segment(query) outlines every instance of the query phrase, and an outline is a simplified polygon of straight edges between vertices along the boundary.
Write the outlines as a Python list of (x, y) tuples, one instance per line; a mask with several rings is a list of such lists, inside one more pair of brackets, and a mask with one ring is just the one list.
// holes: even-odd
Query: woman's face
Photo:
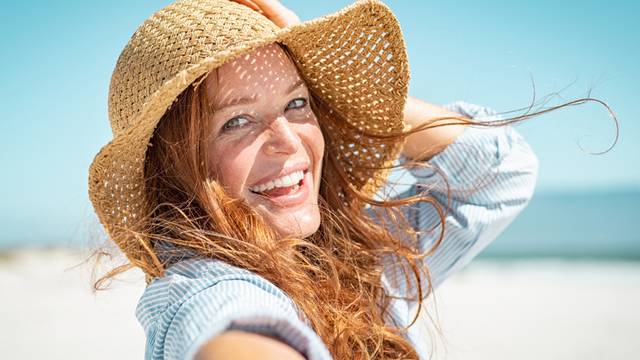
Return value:
[(267, 223), (281, 236), (291, 235), (305, 237), (317, 232), (320, 222), (318, 196), (324, 147), (324, 140), (316, 117), (309, 105), (309, 93), (292, 62), (278, 45), (272, 44), (224, 64), (206, 78), (206, 90), (213, 107), (212, 130), (208, 139), (210, 148), (209, 165), (215, 172), (216, 178), (234, 198), (241, 198), (263, 216)]

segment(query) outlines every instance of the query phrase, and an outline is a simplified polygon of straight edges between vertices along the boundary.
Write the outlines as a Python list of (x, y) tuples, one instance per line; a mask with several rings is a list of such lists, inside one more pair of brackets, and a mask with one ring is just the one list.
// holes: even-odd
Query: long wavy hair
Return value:
[[(326, 142), (319, 196), (321, 223), (317, 232), (306, 238), (279, 238), (256, 211), (241, 200), (230, 197), (218, 182), (211, 178), (206, 159), (208, 149), (204, 140), (209, 131), (207, 119), (211, 111), (204, 87), (189, 86), (159, 121), (146, 156), (145, 177), (149, 208), (143, 229), (130, 230), (131, 242), (143, 242), (147, 252), (128, 257), (142, 260), (113, 268), (94, 283), (94, 290), (102, 290), (109, 279), (133, 267), (139, 267), (147, 277), (147, 282), (162, 276), (167, 268), (179, 261), (194, 256), (220, 260), (251, 271), (270, 281), (290, 296), (328, 348), (335, 359), (418, 359), (417, 353), (405, 335), (407, 328), (395, 326), (386, 321), (388, 305), (395, 295), (387, 293), (381, 284), (384, 258), (392, 258), (412, 290), (405, 295), (406, 300), (418, 302), (418, 311), (408, 326), (415, 324), (424, 302), (433, 291), (430, 275), (423, 259), (433, 253), (443, 240), (445, 233), (445, 217), (450, 206), (450, 189), (444, 174), (440, 174), (446, 185), (449, 202), (445, 205), (438, 202), (427, 191), (402, 199), (380, 199), (361, 193), (350, 184), (348, 176), (337, 161), (337, 149), (333, 147), (326, 126), (349, 127), (349, 123), (328, 108), (321, 98), (310, 89), (310, 103), (319, 120)], [(439, 237), (427, 251), (421, 253), (415, 248), (420, 231), (411, 227), (401, 208), (422, 202), (429, 203), (440, 216)], [(603, 103), (595, 99), (583, 98), (540, 111), (492, 122), (475, 122), (463, 117), (445, 117), (432, 120), (453, 120), (433, 126), (430, 122), (407, 131), (384, 135), (385, 139), (403, 141), (408, 135), (435, 127), (457, 124), (488, 126), (503, 126), (566, 106), (592, 101)], [(380, 139), (381, 135), (362, 132), (363, 141)], [(401, 166), (429, 166), (428, 162), (407, 162)], [(283, 48), (295, 65), (295, 59)]]

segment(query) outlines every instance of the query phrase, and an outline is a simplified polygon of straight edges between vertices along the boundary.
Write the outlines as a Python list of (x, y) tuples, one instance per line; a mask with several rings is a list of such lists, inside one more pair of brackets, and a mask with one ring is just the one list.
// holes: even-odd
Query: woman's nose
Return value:
[(269, 124), (269, 138), (266, 145), (266, 152), (269, 154), (293, 154), (297, 152), (301, 144), (301, 140), (290, 122), (283, 116), (279, 116)]

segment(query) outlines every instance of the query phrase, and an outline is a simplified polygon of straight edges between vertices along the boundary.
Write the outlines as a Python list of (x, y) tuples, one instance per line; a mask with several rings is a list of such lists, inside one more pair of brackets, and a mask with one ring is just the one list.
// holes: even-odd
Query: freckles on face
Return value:
[(258, 159), (259, 147), (255, 144), (256, 132), (254, 131), (241, 137), (231, 138), (220, 138), (212, 143), (210, 157), (217, 180), (223, 185), (228, 193), (235, 198), (242, 197), (244, 190), (248, 187), (247, 182), (247, 176), (255, 165)]
[(242, 199), (262, 216), (266, 222), (280, 235), (308, 236), (317, 230), (320, 220), (318, 201), (324, 140), (317, 120), (309, 105), (309, 93), (292, 62), (278, 45), (272, 44), (222, 65), (206, 79), (206, 88), (214, 110), (209, 141), (209, 165), (215, 172), (215, 177), (231, 196)]

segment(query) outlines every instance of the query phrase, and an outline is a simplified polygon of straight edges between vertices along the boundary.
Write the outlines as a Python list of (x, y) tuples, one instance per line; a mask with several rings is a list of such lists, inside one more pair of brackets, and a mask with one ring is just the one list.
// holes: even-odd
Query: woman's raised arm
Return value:
[[(421, 193), (431, 196), (441, 205), (446, 214), (444, 221), (445, 232), (443, 240), (432, 254), (424, 259), (431, 274), (432, 285), (436, 287), (452, 274), (466, 265), (495, 239), (517, 216), (527, 205), (533, 195), (538, 175), (538, 159), (522, 135), (511, 126), (488, 127), (471, 125), (454, 125), (459, 129), (450, 131), (444, 130), (455, 126), (440, 127), (430, 134), (415, 134), (404, 154), (403, 162), (420, 153), (422, 149), (431, 147), (428, 140), (439, 146), (440, 151), (431, 153), (426, 162), (430, 168), (409, 168), (415, 182), (407, 191), (396, 196), (400, 198)], [(420, 231), (418, 247), (421, 252), (429, 251), (440, 237), (442, 226), (438, 213), (432, 204), (420, 203), (414, 206), (406, 206), (405, 214), (416, 230)], [(459, 101), (445, 106), (441, 109), (420, 103), (408, 111), (410, 115), (409, 121), (417, 120), (416, 109), (434, 109), (421, 117), (443, 116), (438, 114), (458, 114), (478, 122), (501, 119), (496, 112), (488, 108)], [(391, 285), (401, 280), (397, 275), (391, 259), (387, 275)], [(408, 289), (407, 284), (397, 284), (397, 289), (402, 293)], [(450, 195), (443, 177), (440, 173), (445, 176), (449, 185)], [(394, 193), (387, 188), (382, 193)], [(425, 160), (418, 156), (419, 163)]]
[[(412, 160), (427, 160), (443, 150), (446, 146), (454, 141), (463, 131), (466, 126), (460, 125), (447, 125), (426, 130), (413, 134), (408, 137), (403, 150), (403, 155)], [(406, 124), (414, 128), (424, 123), (432, 125), (454, 122), (457, 120), (448, 119), (442, 120), (431, 120), (438, 118), (451, 116), (456, 117), (462, 117), (462, 115), (446, 108), (434, 105), (413, 97), (408, 97), (404, 112), (404, 120)]]

